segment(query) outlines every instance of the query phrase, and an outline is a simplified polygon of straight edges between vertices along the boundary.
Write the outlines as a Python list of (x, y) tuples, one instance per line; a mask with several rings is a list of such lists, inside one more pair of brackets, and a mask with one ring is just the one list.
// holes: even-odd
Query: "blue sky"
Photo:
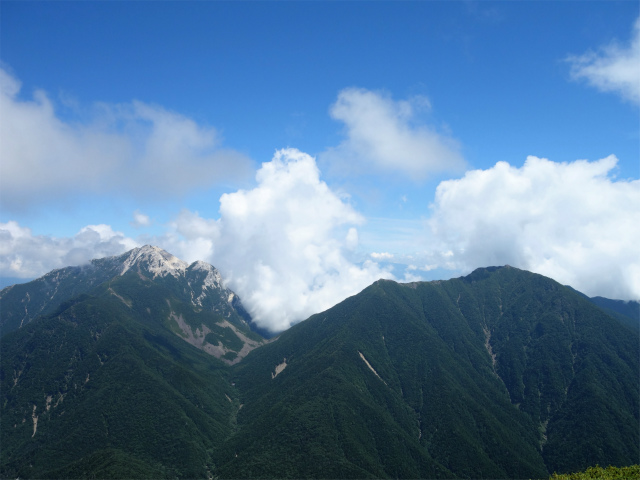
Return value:
[(382, 275), (402, 280), (449, 278), (488, 264), (508, 264), (542, 273), (591, 294), (627, 299), (640, 298), (639, 204), (640, 148), (640, 50), (638, 2), (485, 2), (1, 2), (0, 36), (3, 100), (1, 118), (0, 277), (32, 278), (62, 266), (120, 252), (145, 243), (155, 243), (186, 260), (204, 259), (216, 265), (264, 326), (279, 330), (352, 294)]

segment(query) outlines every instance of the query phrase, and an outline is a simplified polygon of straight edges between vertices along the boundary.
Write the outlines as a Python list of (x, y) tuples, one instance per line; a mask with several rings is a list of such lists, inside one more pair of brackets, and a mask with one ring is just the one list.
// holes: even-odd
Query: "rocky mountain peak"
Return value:
[(177, 277), (184, 275), (187, 268), (188, 264), (160, 248), (155, 246), (145, 245), (145, 246), (133, 249), (127, 255), (122, 265), (122, 269), (119, 273), (122, 275), (132, 268), (143, 265), (149, 272), (153, 274), (153, 278), (158, 276), (163, 277), (170, 275)]
[(207, 274), (203, 280), (203, 286), (208, 287), (223, 288), (222, 278), (219, 272), (216, 268), (209, 264), (205, 262), (199, 260), (189, 265), (189, 270), (205, 272)]

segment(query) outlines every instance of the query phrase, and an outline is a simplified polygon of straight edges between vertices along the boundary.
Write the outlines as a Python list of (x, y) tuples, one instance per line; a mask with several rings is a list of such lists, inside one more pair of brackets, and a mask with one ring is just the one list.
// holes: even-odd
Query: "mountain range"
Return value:
[(383, 279), (324, 312), (316, 314), (270, 340), (260, 335), (237, 295), (225, 287), (217, 269), (201, 261), (189, 265), (157, 247), (144, 246), (116, 257), (93, 260), (89, 265), (55, 270), (36, 280), (0, 290), (0, 401), (0, 476), (7, 478), (547, 478), (550, 473), (582, 470), (594, 464), (622, 466), (640, 462), (640, 354), (637, 304), (588, 297), (549, 278), (507, 266), (481, 268), (464, 277), (443, 281), (401, 284)]

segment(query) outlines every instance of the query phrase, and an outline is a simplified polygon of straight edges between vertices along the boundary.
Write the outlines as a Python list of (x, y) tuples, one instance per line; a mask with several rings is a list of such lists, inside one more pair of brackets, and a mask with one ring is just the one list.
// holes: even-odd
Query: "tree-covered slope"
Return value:
[[(623, 466), (638, 463), (639, 439), (639, 335), (579, 293), (541, 276), (509, 267), (480, 269), (467, 276), (447, 281), (404, 284), (381, 280), (341, 303), (291, 328), (269, 344), (251, 332), (234, 293), (223, 288), (213, 267), (197, 263), (190, 265), (148, 247), (121, 257), (103, 282), (97, 277), (78, 295), (64, 294), (66, 300), (0, 338), (0, 477), (10, 478), (338, 478), (543, 478), (552, 473), (584, 470), (594, 464)], [(20, 316), (5, 316), (13, 298), (3, 290), (2, 319)], [(57, 283), (64, 291), (84, 281), (70, 279)], [(56, 298), (55, 288), (42, 295)]]
[(145, 317), (134, 306), (142, 300), (136, 296), (129, 305), (119, 297), (108, 294), (84, 295), (64, 304), (52, 314), (4, 336), (1, 341), (0, 383), (2, 388), (0, 474), (3, 478), (78, 478), (82, 477), (141, 478), (204, 478), (211, 467), (211, 454), (230, 434), (235, 391), (231, 388), (222, 363), (185, 342), (159, 322), (152, 309), (154, 302), (147, 301), (149, 311)]
[(507, 267), (477, 270), (469, 276), (449, 281), (407, 284), (380, 281), (329, 310), (315, 316), (283, 333), (277, 341), (254, 352), (236, 369), (235, 378), (243, 405), (238, 415), (238, 431), (217, 455), (217, 474), (223, 477), (427, 477), (518, 478), (547, 476), (549, 472), (581, 470), (594, 463), (623, 465), (638, 462), (638, 337), (576, 293), (545, 277)]
[(451, 299), (455, 297), (463, 314), (472, 324), (486, 326), (485, 337), (496, 359), (496, 372), (507, 386), (512, 403), (538, 423), (542, 436), (542, 454), (550, 471), (569, 471), (582, 470), (595, 463), (621, 465), (636, 463), (639, 449), (639, 349), (637, 333), (625, 327), (573, 291), (545, 277), (509, 267), (494, 269), (480, 269), (467, 277), (444, 283)]
[(554, 473), (549, 480), (640, 480), (640, 465), (635, 465), (620, 467), (609, 466), (605, 469), (597, 465), (593, 467), (589, 467), (585, 472), (576, 472), (564, 474), (560, 474)]

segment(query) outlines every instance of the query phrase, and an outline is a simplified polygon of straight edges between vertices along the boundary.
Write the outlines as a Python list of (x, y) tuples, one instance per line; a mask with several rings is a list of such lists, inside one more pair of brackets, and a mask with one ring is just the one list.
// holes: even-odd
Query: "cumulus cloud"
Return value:
[(271, 161), (263, 164), (256, 177), (258, 184), (254, 189), (223, 195), (220, 200), (220, 235), (213, 254), (213, 260), (226, 276), (230, 285), (241, 297), (258, 324), (273, 331), (282, 330), (314, 313), (321, 311), (354, 294), (381, 277), (391, 278), (391, 274), (369, 260), (360, 266), (348, 259), (346, 252), (355, 248), (357, 237), (356, 226), (365, 221), (346, 201), (335, 193), (322, 181), (315, 159), (295, 149), (278, 150)]
[(37, 90), (30, 101), (19, 99), (20, 81), (0, 68), (0, 152), (2, 159), (0, 182), (0, 197), (4, 210), (18, 210), (46, 199), (48, 203), (81, 193), (111, 193), (135, 195), (177, 195), (195, 188), (209, 187), (216, 183), (242, 178), (251, 172), (251, 161), (237, 152), (222, 148), (220, 139), (215, 129), (201, 126), (183, 115), (137, 101), (120, 105), (94, 104), (90, 121), (72, 121), (63, 119), (56, 111), (53, 103), (44, 91)]
[(228, 285), (238, 293), (257, 324), (271, 331), (280, 331), (309, 316), (332, 306), (345, 298), (358, 292), (379, 278), (392, 278), (391, 274), (370, 260), (360, 266), (348, 258), (350, 252), (357, 248), (358, 238), (357, 226), (363, 223), (363, 217), (323, 182), (314, 158), (295, 149), (284, 149), (276, 152), (272, 160), (262, 164), (256, 175), (257, 184), (255, 188), (222, 195), (220, 202), (220, 218), (216, 220), (203, 218), (196, 212), (183, 211), (172, 223), (170, 231), (164, 236), (161, 243), (189, 261), (199, 258), (208, 261), (220, 269)]
[(364, 89), (350, 88), (340, 91), (336, 102), (330, 107), (330, 113), (333, 119), (343, 122), (346, 128), (346, 139), (338, 146), (323, 153), (321, 158), (330, 162), (335, 168), (356, 173), (368, 172), (372, 168), (380, 172), (397, 172), (413, 178), (423, 178), (435, 172), (460, 170), (464, 165), (458, 142), (448, 136), (425, 125), (414, 125), (412, 122), (416, 109), (430, 107), (428, 100), (423, 97), (417, 97), (404, 101), (395, 101), (380, 93)]
[(429, 224), (434, 241), (430, 260), (445, 268), (469, 271), (480, 266), (508, 264), (542, 274), (589, 294), (624, 299), (640, 299), (640, 208), (640, 181), (614, 180), (609, 175), (618, 162), (614, 155), (594, 162), (581, 160), (570, 163), (558, 163), (530, 156), (520, 169), (500, 161), (491, 169), (469, 171), (463, 178), (443, 182), (438, 186)]
[(591, 85), (604, 92), (613, 92), (634, 103), (640, 105), (640, 16), (635, 22), (631, 39), (628, 45), (622, 45), (615, 42), (600, 48), (597, 52), (591, 51), (579, 56), (571, 56), (566, 59), (571, 65), (571, 74), (574, 79), (585, 80)]
[(0, 276), (23, 278), (36, 278), (54, 269), (74, 265), (83, 265), (92, 259), (120, 254), (139, 245), (136, 241), (125, 236), (122, 232), (113, 231), (109, 225), (91, 225), (84, 227), (73, 237), (58, 238), (41, 235), (34, 235), (29, 228), (23, 227), (13, 220), (6, 223), (0, 223)]

